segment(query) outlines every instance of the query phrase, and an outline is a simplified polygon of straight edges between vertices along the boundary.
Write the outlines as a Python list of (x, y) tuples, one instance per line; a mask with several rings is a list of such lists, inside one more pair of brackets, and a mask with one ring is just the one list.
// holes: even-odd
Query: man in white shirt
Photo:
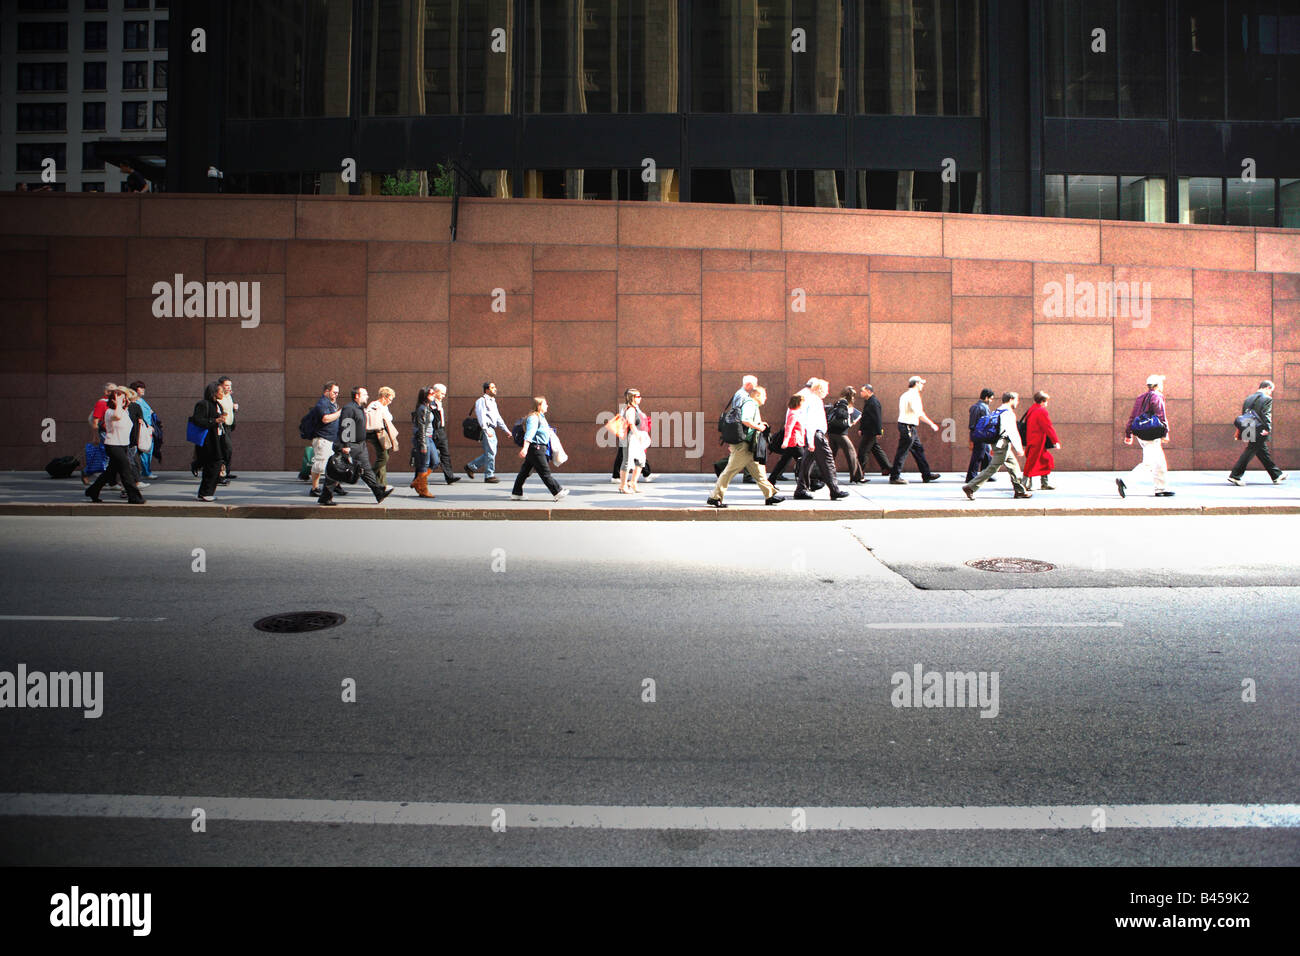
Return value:
[(924, 412), (920, 393), (927, 382), (919, 376), (913, 375), (909, 380), (909, 387), (900, 397), (898, 422), (899, 442), (891, 469), (890, 484), (908, 484), (907, 480), (901, 477), (901, 469), (910, 451), (921, 472), (923, 482), (927, 483), (942, 477), (931, 470), (918, 434), (918, 423), (924, 422), (937, 432), (939, 427)]
[(811, 501), (813, 497), (809, 490), (810, 475), (814, 460), (818, 463), (822, 478), (828, 488), (832, 501), (849, 497), (849, 493), (839, 489), (834, 459), (827, 437), (827, 421), (823, 402), (828, 394), (829, 382), (813, 377), (799, 393), (805, 398), (799, 410), (800, 421), (804, 431), (803, 441), (805, 450), (798, 469), (794, 499)]
[(483, 386), (483, 395), (475, 402), (474, 413), (482, 432), (481, 439), (483, 454), (466, 465), (464, 470), (472, 480), (477, 470), (483, 470), (485, 474), (484, 481), (488, 483), (496, 483), (500, 480), (495, 477), (495, 458), (497, 450), (497, 439), (495, 429), (499, 428), (509, 434), (510, 430), (500, 415), (496, 404), (497, 386), (492, 382), (485, 382)]
[(233, 456), (232, 434), (235, 429), (235, 415), (239, 407), (232, 397), (233, 385), (232, 380), (227, 376), (222, 376), (217, 379), (220, 389), (217, 401), (221, 409), (227, 416), (225, 420), (223, 452), (224, 458), (221, 477), (219, 484), (228, 485), (231, 480), (239, 477), (231, 472), (231, 464)]
[(961, 487), (967, 498), (973, 500), (975, 491), (1004, 465), (1009, 472), (1014, 490), (1014, 498), (1028, 498), (1032, 497), (1024, 477), (1018, 457), (1023, 457), (1024, 451), (1021, 441), (1015, 413), (1018, 403), (1018, 393), (1009, 391), (1002, 395), (1002, 405), (998, 408), (999, 422), (999, 435), (993, 446), (990, 462), (972, 481)]
[(745, 374), (742, 379), (742, 386), (733, 396), (731, 402), (731, 407), (740, 407), (752, 394), (758, 384), (758, 380), (756, 376), (751, 374)]

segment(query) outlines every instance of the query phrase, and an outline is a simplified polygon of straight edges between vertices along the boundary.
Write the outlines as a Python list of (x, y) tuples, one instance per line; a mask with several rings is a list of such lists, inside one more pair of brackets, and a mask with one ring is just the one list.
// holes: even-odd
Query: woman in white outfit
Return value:
[(641, 492), (636, 481), (646, 462), (646, 450), (649, 444), (649, 435), (643, 429), (644, 413), (640, 410), (641, 394), (635, 389), (627, 389), (624, 397), (625, 407), (622, 413), (626, 426), (620, 442), (623, 452), (623, 470), (619, 491), (624, 494)]

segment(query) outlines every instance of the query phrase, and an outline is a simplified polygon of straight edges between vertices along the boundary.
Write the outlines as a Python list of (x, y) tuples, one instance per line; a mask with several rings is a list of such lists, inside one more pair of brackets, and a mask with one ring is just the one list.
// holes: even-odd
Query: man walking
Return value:
[(918, 424), (923, 421), (937, 433), (939, 427), (924, 413), (921, 396), (926, 380), (914, 374), (909, 380), (909, 388), (900, 396), (898, 422), (899, 442), (890, 472), (890, 484), (908, 484), (907, 480), (901, 477), (901, 469), (910, 451), (921, 471), (923, 482), (929, 483), (942, 476), (931, 471), (918, 435)]
[(228, 485), (231, 480), (239, 477), (231, 472), (231, 462), (233, 454), (232, 434), (235, 428), (235, 414), (239, 407), (234, 401), (232, 396), (233, 382), (228, 376), (222, 376), (217, 379), (220, 389), (217, 402), (221, 409), (226, 414), (222, 450), (224, 458), (222, 468), (222, 476), (219, 484)]
[(1002, 404), (997, 411), (999, 421), (997, 434), (989, 464), (970, 482), (963, 484), (962, 489), (968, 499), (973, 500), (975, 491), (997, 471), (1005, 466), (1009, 472), (1014, 490), (1014, 498), (1029, 498), (1033, 496), (1028, 488), (1017, 456), (1023, 456), (1024, 452), (1014, 412), (1018, 405), (1018, 393), (1009, 391), (1002, 395)]
[[(323, 385), (322, 396), (314, 408), (314, 428), (312, 435), (311, 487), (309, 494), (314, 497), (319, 497), (322, 493), (319, 486), (329, 458), (333, 452), (334, 443), (338, 436), (338, 420), (342, 411), (336, 403), (340, 390), (337, 382), (329, 381)], [(326, 475), (324, 479), (327, 487), (331, 484), (331, 480)], [(336, 493), (346, 495), (346, 490), (339, 488)]]
[(977, 423), (984, 417), (992, 413), (988, 401), (994, 397), (994, 391), (986, 387), (981, 390), (979, 400), (970, 406), (968, 417), (968, 430), (970, 434), (970, 442), (971, 454), (964, 483), (970, 484), (977, 474), (987, 466), (991, 456), (988, 443), (976, 439), (974, 433)]
[(822, 477), (829, 489), (831, 501), (849, 497), (849, 493), (840, 489), (832, 452), (827, 437), (828, 426), (823, 401), (828, 396), (829, 382), (813, 377), (800, 392), (804, 402), (798, 412), (802, 426), (801, 440), (804, 450), (797, 474), (795, 498), (799, 500), (814, 500), (809, 488), (810, 474), (815, 459), (819, 465)]
[(727, 464), (717, 481), (707, 503), (716, 508), (728, 507), (723, 500), (727, 487), (734, 476), (743, 470), (753, 477), (764, 496), (766, 506), (780, 504), (785, 499), (776, 494), (775, 488), (768, 480), (761, 465), (753, 458), (754, 443), (758, 435), (767, 428), (767, 423), (762, 420), (760, 408), (766, 401), (766, 390), (755, 385), (747, 393), (740, 406), (742, 422), (745, 426), (744, 441), (729, 445), (730, 452)]
[(496, 483), (500, 480), (495, 477), (495, 460), (497, 449), (496, 429), (499, 428), (509, 434), (510, 430), (500, 415), (496, 403), (497, 387), (494, 382), (484, 382), (483, 387), (483, 395), (475, 402), (474, 413), (480, 429), (483, 454), (467, 464), (464, 470), (472, 480), (477, 470), (484, 470), (484, 483)]
[(1254, 421), (1240, 431), (1240, 440), (1248, 443), (1227, 479), (1232, 485), (1244, 485), (1243, 475), (1252, 457), (1257, 457), (1275, 485), (1286, 480), (1287, 476), (1273, 461), (1269, 448), (1269, 442), (1273, 432), (1272, 415), (1274, 384), (1271, 380), (1262, 380), (1258, 389), (1243, 402), (1242, 415), (1253, 417)]
[[(1164, 375), (1151, 374), (1146, 381), (1147, 390), (1135, 400), (1125, 431), (1124, 444), (1129, 445), (1137, 438), (1143, 454), (1142, 460), (1132, 471), (1146, 467), (1153, 479), (1155, 496), (1162, 497), (1174, 496), (1175, 492), (1167, 490), (1167, 462), (1162, 445), (1169, 442), (1169, 426), (1163, 393)], [(1148, 438), (1135, 434), (1134, 427), (1139, 418), (1154, 417), (1165, 430), (1164, 436)], [(1126, 484), (1122, 478), (1117, 478), (1116, 483), (1120, 497), (1126, 497)]]
[[(352, 388), (351, 399), (340, 411), (337, 426), (338, 436), (332, 447), (332, 451), (339, 452), (349, 456), (360, 468), (360, 480), (370, 488), (378, 504), (394, 491), (394, 487), (380, 484), (371, 467), (366, 439), (365, 406), (369, 400), (367, 389), (361, 385)], [(334, 505), (333, 496), (334, 492), (327, 476), (325, 485), (319, 497), (319, 503), (325, 506)]]
[(449, 485), (461, 480), (459, 476), (454, 475), (450, 459), (450, 453), (447, 435), (445, 409), (443, 403), (446, 396), (446, 384), (438, 383), (432, 387), (432, 399), (429, 406), (433, 417), (433, 428), (432, 439), (437, 451), (441, 469), (444, 475), (445, 483)]
[(886, 476), (890, 473), (891, 465), (890, 461), (879, 444), (879, 440), (884, 434), (881, 404), (874, 394), (874, 390), (872, 384), (864, 384), (861, 390), (865, 396), (859, 428), (861, 435), (858, 457), (863, 473), (867, 472), (869, 456), (874, 459), (881, 470), (881, 476)]

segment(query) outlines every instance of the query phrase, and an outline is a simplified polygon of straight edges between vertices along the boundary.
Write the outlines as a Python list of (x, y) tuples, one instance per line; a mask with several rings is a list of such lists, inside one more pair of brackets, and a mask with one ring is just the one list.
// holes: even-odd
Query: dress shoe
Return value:
[(230, 478), (221, 478), (218, 482), (219, 485), (225, 486), (230, 484)]
[(227, 473), (224, 477), (231, 480), (236, 479), (239, 477), (237, 474), (231, 473)]
[(1154, 492), (1156, 497), (1170, 497), (1175, 495), (1175, 492), (1167, 490), (1163, 491)]
[(974, 500), (974, 491), (971, 487), (967, 485), (963, 485), (962, 490), (966, 496), (970, 500)]
[(1126, 485), (1122, 478), (1115, 478), (1118, 492), (1121, 498), (1126, 498)]
[(937, 480), (942, 477), (940, 474), (935, 474), (931, 473), (933, 474), (927, 476), (923, 476), (923, 483), (928, 483)]
[(842, 490), (831, 492), (831, 500), (839, 500), (850, 497), (850, 492)]
[(319, 488), (312, 488), (309, 492), (310, 496), (315, 497), (319, 497), (321, 493)]
[(346, 496), (350, 493), (345, 489), (341, 487), (338, 487), (333, 490), (333, 494), (337, 496)]
[(525, 500), (524, 495), (520, 494), (516, 494), (512, 493), (511, 496), (511, 500), (517, 501), (521, 501)]
[(498, 483), (500, 479), (494, 476), (483, 479), (485, 483)]
[(721, 499), (710, 497), (706, 499), (707, 504), (716, 508), (724, 508), (728, 507)]
[(320, 500), (318, 503), (323, 506), (337, 506), (338, 503), (332, 499), (326, 500)]
[(385, 486), (376, 497), (376, 503), (381, 503), (389, 496), (396, 490), (391, 486)]
[(796, 491), (793, 497), (796, 500), (815, 500), (812, 495), (802, 492)]
[(446, 478), (446, 484), (450, 485), (462, 479), (458, 476), (453, 475)]
[(464, 469), (468, 477), (472, 480), (476, 474), (475, 470), (471, 466), (467, 464)]
[(779, 504), (786, 500), (785, 498), (779, 495), (773, 495), (773, 496), (765, 500), (765, 505), (771, 506)]

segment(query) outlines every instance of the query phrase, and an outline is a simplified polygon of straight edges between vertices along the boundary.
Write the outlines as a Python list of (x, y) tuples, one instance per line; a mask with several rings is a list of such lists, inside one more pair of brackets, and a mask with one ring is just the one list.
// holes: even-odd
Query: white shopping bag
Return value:
[(552, 430), (550, 441), (550, 446), (552, 462), (556, 467), (561, 466), (567, 461), (568, 457), (562, 445), (557, 433)]

